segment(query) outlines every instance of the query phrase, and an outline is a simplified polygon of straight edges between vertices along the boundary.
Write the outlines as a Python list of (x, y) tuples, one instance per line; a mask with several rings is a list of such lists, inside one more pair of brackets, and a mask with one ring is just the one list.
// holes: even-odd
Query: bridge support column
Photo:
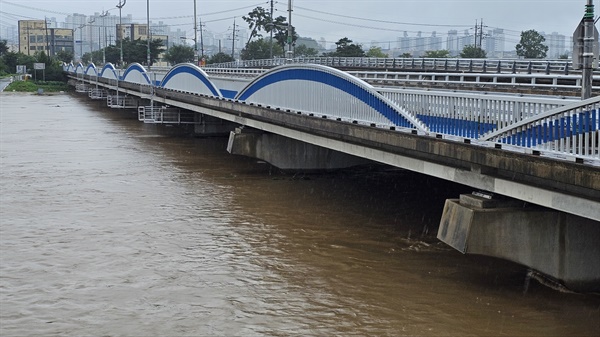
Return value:
[(474, 254), (490, 256), (506, 259), (527, 266), (560, 282), (568, 288), (577, 291), (600, 291), (600, 222), (535, 206), (526, 206), (514, 200), (506, 201), (491, 200), (473, 195), (461, 195), (460, 200), (450, 199), (446, 201), (437, 237), (442, 241), (465, 254)]
[(263, 160), (282, 170), (303, 171), (308, 171), (331, 170), (374, 163), (368, 160), (310, 144), (274, 134), (263, 132), (259, 130), (244, 128), (239, 128), (230, 134), (228, 148), (228, 152), (232, 154), (241, 155), (258, 159)]

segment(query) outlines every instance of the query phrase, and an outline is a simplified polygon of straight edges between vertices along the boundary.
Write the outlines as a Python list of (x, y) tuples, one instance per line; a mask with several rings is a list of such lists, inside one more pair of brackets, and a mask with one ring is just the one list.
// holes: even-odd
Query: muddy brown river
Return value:
[(195, 138), (179, 134), (175, 127), (145, 125), (135, 119), (134, 111), (109, 110), (83, 96), (65, 94), (48, 96), (2, 93), (0, 103), (0, 336), (600, 336), (600, 295), (558, 292), (532, 280), (525, 293), (526, 267), (491, 258), (463, 255), (434, 239), (445, 199), (469, 190), (463, 187), (386, 167), (367, 167), (322, 174), (297, 174), (282, 172), (256, 160), (227, 154), (225, 138)]

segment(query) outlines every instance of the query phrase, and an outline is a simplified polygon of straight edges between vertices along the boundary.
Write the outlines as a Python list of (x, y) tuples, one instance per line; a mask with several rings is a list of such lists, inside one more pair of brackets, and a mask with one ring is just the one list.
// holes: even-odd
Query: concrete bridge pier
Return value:
[(437, 237), (445, 243), (465, 254), (478, 254), (506, 259), (529, 267), (559, 282), (571, 290), (585, 292), (600, 292), (600, 222), (520, 202), (516, 200), (497, 200), (475, 195), (461, 195), (459, 199), (450, 199), (446, 201)]
[(289, 138), (251, 128), (243, 127), (231, 132), (227, 149), (229, 153), (239, 155), (255, 158), (265, 161), (282, 170), (305, 171), (312, 171), (333, 170), (368, 164), (372, 164), (372, 161), (314, 145)]

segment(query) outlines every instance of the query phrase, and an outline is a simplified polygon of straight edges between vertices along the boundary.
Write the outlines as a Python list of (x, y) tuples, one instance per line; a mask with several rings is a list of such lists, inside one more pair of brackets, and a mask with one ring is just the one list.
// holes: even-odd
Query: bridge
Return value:
[[(189, 125), (199, 134), (229, 133), (229, 153), (260, 158), (280, 168), (294, 170), (318, 170), (342, 168), (373, 161), (471, 186), (477, 193), (447, 201), (438, 233), (440, 239), (463, 253), (488, 255), (508, 259), (528, 266), (575, 289), (588, 290), (600, 289), (600, 176), (600, 95), (584, 101), (573, 96), (559, 95), (548, 96), (466, 91), (459, 90), (466, 81), (455, 73), (426, 73), (435, 82), (446, 82), (446, 90), (404, 86), (400, 75), (391, 86), (378, 70), (342, 70), (316, 63), (294, 63), (271, 67), (227, 67), (202, 69), (192, 64), (181, 64), (168, 69), (147, 70), (137, 63), (120, 70), (108, 63), (100, 69), (93, 65), (65, 65), (64, 69), (78, 92), (86, 93), (91, 99), (105, 100), (110, 107), (135, 111), (140, 121), (151, 123)], [(518, 74), (511, 71), (495, 75), (516, 78), (530, 75), (530, 80), (518, 85), (536, 91), (540, 85), (576, 87), (578, 83), (560, 84), (559, 78), (572, 75), (544, 73), (551, 81), (541, 84), (531, 80), (538, 74)]]

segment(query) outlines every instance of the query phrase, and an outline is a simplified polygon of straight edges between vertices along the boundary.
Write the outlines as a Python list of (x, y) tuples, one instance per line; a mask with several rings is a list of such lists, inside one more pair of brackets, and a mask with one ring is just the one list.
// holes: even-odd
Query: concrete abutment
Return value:
[(438, 239), (465, 254), (474, 254), (490, 256), (509, 260), (526, 266), (558, 281), (571, 290), (585, 292), (600, 292), (600, 222), (536, 206), (524, 204), (515, 200), (497, 201), (473, 195), (461, 195), (460, 199), (450, 199), (446, 201), (438, 233)]

